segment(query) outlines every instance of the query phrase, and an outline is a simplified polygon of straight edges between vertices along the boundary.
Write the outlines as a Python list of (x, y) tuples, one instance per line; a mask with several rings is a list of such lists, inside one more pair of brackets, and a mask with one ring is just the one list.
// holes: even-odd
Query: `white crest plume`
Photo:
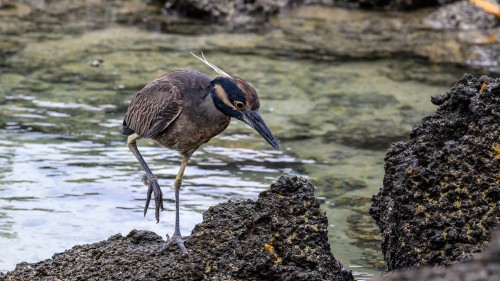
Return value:
[(203, 52), (201, 52), (201, 56), (203, 57), (200, 57), (191, 52), (192, 55), (200, 60), (217, 72), (220, 75), (224, 77), (233, 78), (232, 76), (223, 71), (219, 68), (213, 64), (207, 61), (207, 60), (204, 56)]

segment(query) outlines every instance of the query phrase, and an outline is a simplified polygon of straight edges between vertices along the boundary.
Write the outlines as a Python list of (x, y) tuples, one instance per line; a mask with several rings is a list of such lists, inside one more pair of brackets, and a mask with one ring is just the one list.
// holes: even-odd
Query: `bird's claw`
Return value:
[(188, 255), (188, 252), (184, 244), (184, 242), (185, 242), (191, 238), (193, 236), (183, 236), (174, 234), (171, 238), (167, 235), (167, 241), (160, 251), (160, 255), (162, 253), (173, 245), (176, 244), (178, 245), (181, 251), (183, 256)]
[(155, 217), (158, 224), (159, 220), (159, 213), (161, 209), (163, 212), (163, 200), (162, 196), (163, 196), (161, 189), (155, 176), (151, 176), (153, 177), (148, 177), (143, 179), (143, 183), (148, 186), (147, 196), (145, 205), (144, 210), (144, 217), (147, 213), (147, 212), (151, 199), (151, 195), (154, 194), (155, 208)]

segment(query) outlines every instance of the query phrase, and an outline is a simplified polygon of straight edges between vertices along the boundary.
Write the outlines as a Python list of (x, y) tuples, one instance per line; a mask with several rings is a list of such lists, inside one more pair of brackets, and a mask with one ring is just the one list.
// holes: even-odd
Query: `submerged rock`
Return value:
[(493, 281), (500, 280), (500, 228), (498, 228), (494, 234), (488, 246), (482, 254), (473, 259), (460, 263), (456, 264), (445, 269), (438, 269), (429, 267), (412, 271), (404, 271), (389, 273), (372, 281), (411, 281), (415, 280), (426, 281), (440, 281), (444, 280), (463, 281)]
[(59, 280), (217, 280), (353, 280), (351, 273), (343, 268), (331, 253), (327, 237), (327, 219), (323, 211), (319, 210), (319, 201), (313, 196), (314, 188), (311, 183), (302, 178), (284, 176), (272, 184), (270, 189), (261, 193), (257, 201), (248, 200), (244, 201), (223, 203), (210, 208), (204, 215), (204, 220), (193, 229), (195, 235), (185, 243), (189, 251), (189, 256), (181, 256), (179, 249), (174, 247), (161, 256), (159, 250), (164, 242), (161, 237), (152, 232), (132, 230), (125, 238), (118, 234), (98, 243), (76, 246), (69, 250), (54, 255), (52, 259), (33, 264), (24, 263), (18, 264), (15, 270), (4, 274), (0, 274), (0, 280)]
[(500, 220), (500, 78), (492, 79), (486, 76), (476, 79), (470, 75), (466, 75), (444, 95), (436, 96), (431, 101), (439, 107), (435, 114), (425, 118), (412, 129), (409, 143), (399, 142), (393, 144), (386, 155), (384, 186), (374, 198), (371, 212), (382, 232), (382, 249), (389, 270), (427, 265), (448, 265), (454, 262), (464, 260), (481, 251), (489, 239), (491, 231)]
[[(155, 41), (144, 49), (158, 48), (186, 52), (186, 49), (222, 52), (236, 54), (256, 54), (270, 57), (291, 56), (295, 58), (310, 58), (333, 61), (351, 59), (361, 60), (383, 58), (422, 58), (434, 63), (442, 64), (447, 68), (447, 64), (473, 67), (495, 73), (500, 72), (500, 67), (497, 59), (500, 52), (499, 20), (470, 4), (446, 5), (431, 15), (432, 10), (423, 10), (410, 13), (396, 13), (381, 11), (346, 10), (333, 6), (362, 6), (389, 7), (443, 4), (449, 1), (363, 0), (274, 0), (270, 1), (194, 0), (159, 1), (121, 0), (99, 1), (45, 1), (23, 0), (7, 9), (0, 9), (0, 59), (21, 51), (34, 39), (36, 43), (65, 37), (66, 34), (83, 34), (91, 30), (104, 29), (115, 24), (140, 27), (157, 32), (206, 35), (193, 40), (195, 47), (180, 46), (172, 40), (166, 43)], [(449, 29), (445, 32), (441, 29), (465, 24), (487, 29), (475, 30)], [(227, 33), (246, 33), (235, 41)], [(467, 5), (467, 11), (457, 11), (456, 6)], [(413, 74), (406, 67), (400, 72)], [(90, 49), (90, 53), (101, 49)]]

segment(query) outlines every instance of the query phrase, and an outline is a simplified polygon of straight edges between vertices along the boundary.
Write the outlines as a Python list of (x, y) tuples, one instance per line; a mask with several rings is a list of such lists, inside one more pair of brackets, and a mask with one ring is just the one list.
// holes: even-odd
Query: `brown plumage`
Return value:
[(146, 214), (152, 194), (154, 194), (156, 220), (159, 221), (159, 211), (163, 209), (162, 193), (156, 177), (151, 171), (138, 150), (136, 140), (143, 138), (150, 138), (156, 141), (161, 146), (179, 151), (182, 156), (182, 163), (174, 183), (176, 207), (175, 231), (172, 237), (161, 250), (162, 252), (173, 244), (177, 244), (185, 255), (187, 251), (180, 233), (179, 220), (179, 190), (181, 186), (183, 175), (189, 159), (193, 153), (198, 147), (226, 129), (232, 117), (244, 122), (256, 130), (275, 148), (279, 148), (278, 142), (261, 117), (258, 111), (260, 104), (257, 93), (253, 87), (243, 80), (229, 75), (210, 63), (203, 57), (203, 61), (217, 72), (220, 76), (212, 80), (208, 75), (195, 71), (186, 71), (180, 70), (171, 72), (157, 78), (150, 82), (133, 98), (123, 121), (122, 134), (128, 135), (128, 146), (146, 172), (145, 182), (148, 186), (147, 198), (144, 210), (144, 216)]
[(217, 110), (208, 91), (211, 79), (208, 75), (195, 71), (180, 71), (171, 72), (155, 79), (145, 86), (133, 99), (125, 116), (123, 131), (127, 136), (135, 133), (144, 138), (151, 138), (162, 146), (179, 151), (184, 155), (190, 154), (189, 152), (196, 150), (200, 145), (206, 142), (226, 129), (230, 122), (230, 117)]

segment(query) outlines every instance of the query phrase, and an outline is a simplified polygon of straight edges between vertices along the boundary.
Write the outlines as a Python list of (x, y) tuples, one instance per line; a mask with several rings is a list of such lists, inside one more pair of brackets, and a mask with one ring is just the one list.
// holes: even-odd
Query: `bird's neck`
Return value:
[(222, 117), (231, 118), (222, 112), (218, 103), (223, 102), (219, 100), (215, 93), (212, 93), (213, 88), (209, 87), (209, 91), (208, 95), (206, 95), (203, 101), (202, 105), (205, 110), (207, 117), (211, 117), (220, 118)]
[(229, 117), (231, 116), (231, 113), (227, 111), (230, 110), (228, 107), (217, 93), (215, 87), (216, 84), (215, 84), (213, 80), (212, 82), (209, 88), (208, 87), (210, 99), (212, 100), (212, 102), (217, 110), (221, 113)]

